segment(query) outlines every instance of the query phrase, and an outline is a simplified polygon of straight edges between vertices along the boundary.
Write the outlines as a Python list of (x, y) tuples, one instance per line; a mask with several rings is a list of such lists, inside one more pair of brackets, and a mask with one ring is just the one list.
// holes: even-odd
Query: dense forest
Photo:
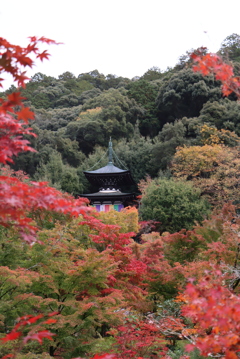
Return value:
[[(191, 68), (192, 63), (190, 52), (186, 52), (179, 60), (175, 67), (163, 72), (157, 67), (150, 68), (142, 77), (130, 79), (116, 76), (111, 74), (105, 76), (96, 70), (74, 76), (70, 71), (59, 75), (58, 79), (39, 73), (35, 74), (21, 91), (21, 95), (26, 98), (25, 102), (35, 113), (35, 121), (31, 124), (39, 137), (29, 140), (38, 153), (24, 153), (15, 159), (14, 170), (22, 170), (35, 180), (45, 180), (55, 187), (75, 195), (91, 191), (81, 171), (91, 169), (97, 163), (101, 165), (101, 159), (106, 151), (110, 135), (113, 142), (113, 147), (119, 159), (131, 171), (136, 183), (148, 176), (155, 178), (166, 174), (171, 176), (178, 175), (172, 168), (172, 161), (178, 147), (193, 146), (192, 150), (200, 151), (199, 146), (212, 145), (213, 132), (219, 139), (219, 143), (225, 143), (227, 152), (236, 145), (240, 134), (240, 106), (235, 96), (223, 97), (221, 91), (221, 84), (211, 76), (204, 77), (199, 73), (194, 73)], [(238, 73), (240, 65), (240, 56), (239, 35), (233, 34), (224, 40), (218, 52), (225, 58), (231, 61)], [(13, 86), (1, 96), (15, 90)], [(197, 177), (189, 173), (188, 180)]]
[[(238, 92), (234, 89), (226, 96), (223, 90), (224, 78), (193, 71), (194, 57), (207, 55), (207, 48), (188, 51), (180, 57), (175, 67), (162, 72), (157, 66), (147, 70), (143, 76), (130, 79), (109, 74), (105, 76), (97, 70), (75, 76), (69, 70), (55, 78), (38, 72), (20, 90), (14, 86), (1, 93), (0, 120), (2, 134), (0, 138), (0, 247), (0, 354), (3, 358), (30, 359), (70, 358), (121, 359), (199, 359), (207, 357), (226, 359), (238, 359), (240, 351), (239, 242), (240, 224), (239, 220), (240, 202), (239, 186), (240, 166), (239, 142), (240, 138), (240, 106)], [(141, 195), (140, 209), (126, 208), (121, 212), (95, 213), (80, 196), (93, 190), (82, 172), (105, 165), (108, 160), (106, 154), (110, 136), (117, 156), (125, 168), (129, 168), (136, 183), (134, 191)], [(233, 68), (235, 84), (240, 74), (240, 35), (232, 34), (223, 41), (218, 52), (219, 59)], [(32, 136), (31, 130), (20, 127), (32, 117), (32, 111), (35, 119), (29, 123), (37, 137)], [(36, 51), (38, 40), (34, 37), (27, 49)], [(13, 74), (15, 69), (0, 64), (5, 70)], [(17, 47), (19, 63), (27, 57), (26, 52), (21, 58)], [(0, 46), (11, 48), (9, 43), (1, 41)], [(29, 148), (25, 139), (35, 151)], [(52, 41), (44, 38), (42, 42)]]

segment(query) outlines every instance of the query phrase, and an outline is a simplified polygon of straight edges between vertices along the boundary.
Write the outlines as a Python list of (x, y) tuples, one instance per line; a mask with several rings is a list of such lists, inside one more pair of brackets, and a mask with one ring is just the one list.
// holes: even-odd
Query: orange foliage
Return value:
[(202, 73), (205, 76), (210, 74), (214, 75), (216, 80), (219, 80), (222, 84), (222, 92), (224, 96), (229, 96), (233, 91), (240, 99), (240, 81), (239, 77), (234, 77), (233, 67), (229, 64), (224, 63), (220, 56), (216, 55), (217, 54), (208, 53), (204, 55), (193, 53), (191, 56), (196, 65), (192, 66), (194, 71)]
[(211, 204), (219, 207), (229, 201), (237, 201), (239, 200), (237, 191), (239, 179), (240, 166), (239, 151), (238, 147), (231, 148), (220, 144), (210, 145), (206, 145), (202, 146), (179, 147), (173, 159), (171, 168), (174, 176), (178, 178), (181, 178), (193, 181), (195, 185), (201, 189), (202, 194), (206, 195)]

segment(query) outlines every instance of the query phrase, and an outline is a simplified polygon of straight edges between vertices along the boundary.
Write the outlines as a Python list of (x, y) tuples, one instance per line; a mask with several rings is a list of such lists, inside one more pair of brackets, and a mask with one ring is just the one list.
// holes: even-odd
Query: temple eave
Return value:
[(86, 194), (80, 195), (85, 198), (88, 198), (91, 203), (95, 203), (97, 202), (101, 203), (110, 202), (112, 203), (117, 202), (122, 202), (131, 201), (135, 199), (135, 193), (104, 193), (99, 192), (95, 193)]

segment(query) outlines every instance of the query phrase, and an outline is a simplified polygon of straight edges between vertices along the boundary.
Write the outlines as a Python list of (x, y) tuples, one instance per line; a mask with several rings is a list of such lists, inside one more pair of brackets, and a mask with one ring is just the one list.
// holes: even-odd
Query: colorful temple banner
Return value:
[(124, 207), (124, 205), (122, 204), (109, 205), (107, 204), (103, 204), (101, 205), (93, 205), (93, 207), (95, 207), (98, 213), (99, 212), (109, 212), (110, 210), (114, 210), (120, 212)]

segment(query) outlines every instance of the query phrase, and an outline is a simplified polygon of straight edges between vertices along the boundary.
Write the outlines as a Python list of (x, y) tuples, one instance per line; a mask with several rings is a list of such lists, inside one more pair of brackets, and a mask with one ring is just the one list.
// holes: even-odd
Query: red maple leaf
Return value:
[(38, 58), (42, 61), (45, 59), (48, 59), (50, 55), (45, 49), (43, 52), (38, 54), (37, 57)]
[(44, 322), (42, 323), (45, 324), (52, 324), (57, 322), (57, 320), (55, 319), (49, 319)]
[(20, 92), (14, 92), (9, 95), (8, 94), (8, 99), (9, 103), (7, 104), (10, 106), (14, 106), (19, 105), (23, 102), (21, 101), (25, 98), (22, 97)]
[(33, 120), (34, 118), (34, 113), (27, 107), (22, 107), (20, 111), (18, 112), (17, 113), (18, 119), (20, 120), (24, 120), (22, 121), (28, 122), (29, 119)]
[(47, 38), (46, 38), (42, 36), (41, 38), (37, 39), (37, 41), (38, 41), (49, 44), (61, 44), (59, 43), (58, 43), (54, 40)]
[(32, 67), (33, 63), (33, 60), (31, 58), (24, 55), (22, 55), (18, 57), (19, 64), (20, 62), (21, 64), (21, 65), (25, 67), (27, 66)]
[(0, 339), (2, 342), (6, 342), (9, 341), (14, 340), (20, 337), (22, 334), (21, 332), (13, 331), (12, 331), (3, 338), (0, 338)]

